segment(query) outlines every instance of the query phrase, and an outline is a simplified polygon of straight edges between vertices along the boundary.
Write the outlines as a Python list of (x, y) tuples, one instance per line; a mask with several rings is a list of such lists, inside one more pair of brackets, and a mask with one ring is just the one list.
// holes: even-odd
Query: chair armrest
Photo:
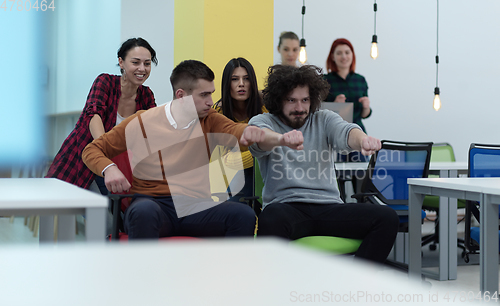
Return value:
[(121, 200), (125, 198), (130, 198), (134, 196), (133, 194), (108, 194), (108, 198), (110, 199), (111, 208), (112, 216), (113, 214), (112, 229), (112, 240), (118, 240), (119, 238), (119, 226), (118, 224), (121, 219), (120, 211), (121, 205)]
[(358, 202), (364, 198), (370, 196), (374, 196), (378, 194), (373, 192), (371, 193), (364, 193), (354, 194), (350, 197), (352, 198), (356, 198), (354, 199), (358, 200)]

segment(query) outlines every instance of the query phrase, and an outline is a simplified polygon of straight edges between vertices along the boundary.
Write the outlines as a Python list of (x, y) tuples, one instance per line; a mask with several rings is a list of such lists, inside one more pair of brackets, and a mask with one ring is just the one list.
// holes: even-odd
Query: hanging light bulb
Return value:
[(378, 35), (373, 35), (372, 39), (372, 43), (370, 53), (371, 58), (376, 59), (378, 56), (377, 36)]
[(372, 43), (370, 51), (370, 54), (371, 58), (376, 59), (378, 56), (378, 47), (377, 43), (376, 26), (376, 19), (377, 5), (376, 0), (375, 0), (373, 8), (374, 10), (374, 34), (372, 37)]
[(301, 64), (305, 64), (307, 60), (307, 56), (305, 46), (306, 48), (306, 43), (304, 37), (304, 17), (306, 9), (305, 4), (305, 0), (303, 0), (303, 4), (301, 14), (302, 12), (302, 37), (300, 41), (299, 61)]
[(306, 47), (305, 40), (303, 37), (300, 41), (300, 48), (299, 57), (299, 61), (301, 64), (305, 64), (307, 61), (307, 55), (305, 47)]
[(439, 87), (435, 87), (434, 92), (433, 108), (437, 111), (440, 110), (441, 106), (440, 93)]

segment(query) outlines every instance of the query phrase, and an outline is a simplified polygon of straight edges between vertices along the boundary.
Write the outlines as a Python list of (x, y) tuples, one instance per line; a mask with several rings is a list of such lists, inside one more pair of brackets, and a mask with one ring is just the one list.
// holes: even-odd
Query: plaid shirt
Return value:
[[(47, 177), (54, 177), (87, 189), (94, 179), (94, 174), (86, 166), (83, 162), (81, 157), (83, 149), (94, 140), (89, 129), (89, 124), (92, 117), (97, 113), (102, 119), (104, 127), (106, 132), (110, 131), (116, 124), (118, 104), (121, 93), (121, 89), (120, 76), (106, 74), (102, 74), (97, 77), (92, 86), (90, 91), (84, 108), (75, 127), (68, 137), (66, 138), (61, 147), (48, 171)], [(136, 102), (136, 110), (145, 110), (156, 106), (154, 96), (151, 90), (145, 86), (140, 86), (137, 91)]]
[[(362, 103), (359, 102), (359, 98), (367, 96), (368, 86), (364, 77), (358, 74), (352, 72), (348, 74), (345, 80), (336, 73), (334, 71), (324, 75), (324, 79), (330, 84), (330, 89), (327, 97), (324, 101), (333, 102), (338, 95), (343, 94), (346, 96), (346, 102), (350, 102), (354, 103), (353, 112), (353, 122), (357, 124), (366, 132), (365, 128), (361, 120), (362, 119), (361, 115), (363, 108)], [(371, 110), (367, 118), (371, 115)]]

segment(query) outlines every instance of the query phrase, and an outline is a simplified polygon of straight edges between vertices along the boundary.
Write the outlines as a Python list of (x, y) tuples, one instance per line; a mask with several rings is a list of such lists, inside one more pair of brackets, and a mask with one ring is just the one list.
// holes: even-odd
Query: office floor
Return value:
[[(479, 265), (475, 264), (469, 264), (458, 266), (458, 275), (457, 280), (451, 281), (438, 281), (427, 278), (426, 280), (430, 283), (431, 291), (438, 291), (442, 293), (456, 294), (462, 292), (466, 293), (471, 292), (475, 293), (479, 292)], [(33, 244), (38, 243), (38, 238), (33, 236), (33, 232), (25, 225), (23, 217), (16, 217), (11, 224), (9, 217), (0, 217), (0, 248), (5, 245), (20, 244)], [(84, 240), (84, 231), (83, 218), (80, 217), (76, 219), (80, 231), (76, 237), (76, 241)], [(429, 222), (425, 222), (423, 228), (423, 234), (427, 233), (432, 230), (433, 224)], [(426, 246), (423, 252), (424, 256), (435, 256), (436, 252), (429, 252)], [(463, 225), (459, 225), (458, 236), (463, 235)], [(393, 271), (388, 268), (387, 273), (402, 273), (398, 271)]]

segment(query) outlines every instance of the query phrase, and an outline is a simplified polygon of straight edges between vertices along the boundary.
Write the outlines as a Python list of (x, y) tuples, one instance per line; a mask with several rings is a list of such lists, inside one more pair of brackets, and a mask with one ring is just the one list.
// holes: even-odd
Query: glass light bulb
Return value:
[(439, 94), (436, 94), (434, 97), (433, 103), (433, 107), (436, 111), (440, 110), (441, 106), (441, 102)]
[(370, 56), (374, 59), (376, 59), (378, 56), (378, 49), (377, 42), (372, 42), (370, 53)]
[(299, 57), (299, 61), (301, 64), (305, 64), (307, 60), (307, 56), (305, 46), (301, 46), (303, 47), (300, 47)]

